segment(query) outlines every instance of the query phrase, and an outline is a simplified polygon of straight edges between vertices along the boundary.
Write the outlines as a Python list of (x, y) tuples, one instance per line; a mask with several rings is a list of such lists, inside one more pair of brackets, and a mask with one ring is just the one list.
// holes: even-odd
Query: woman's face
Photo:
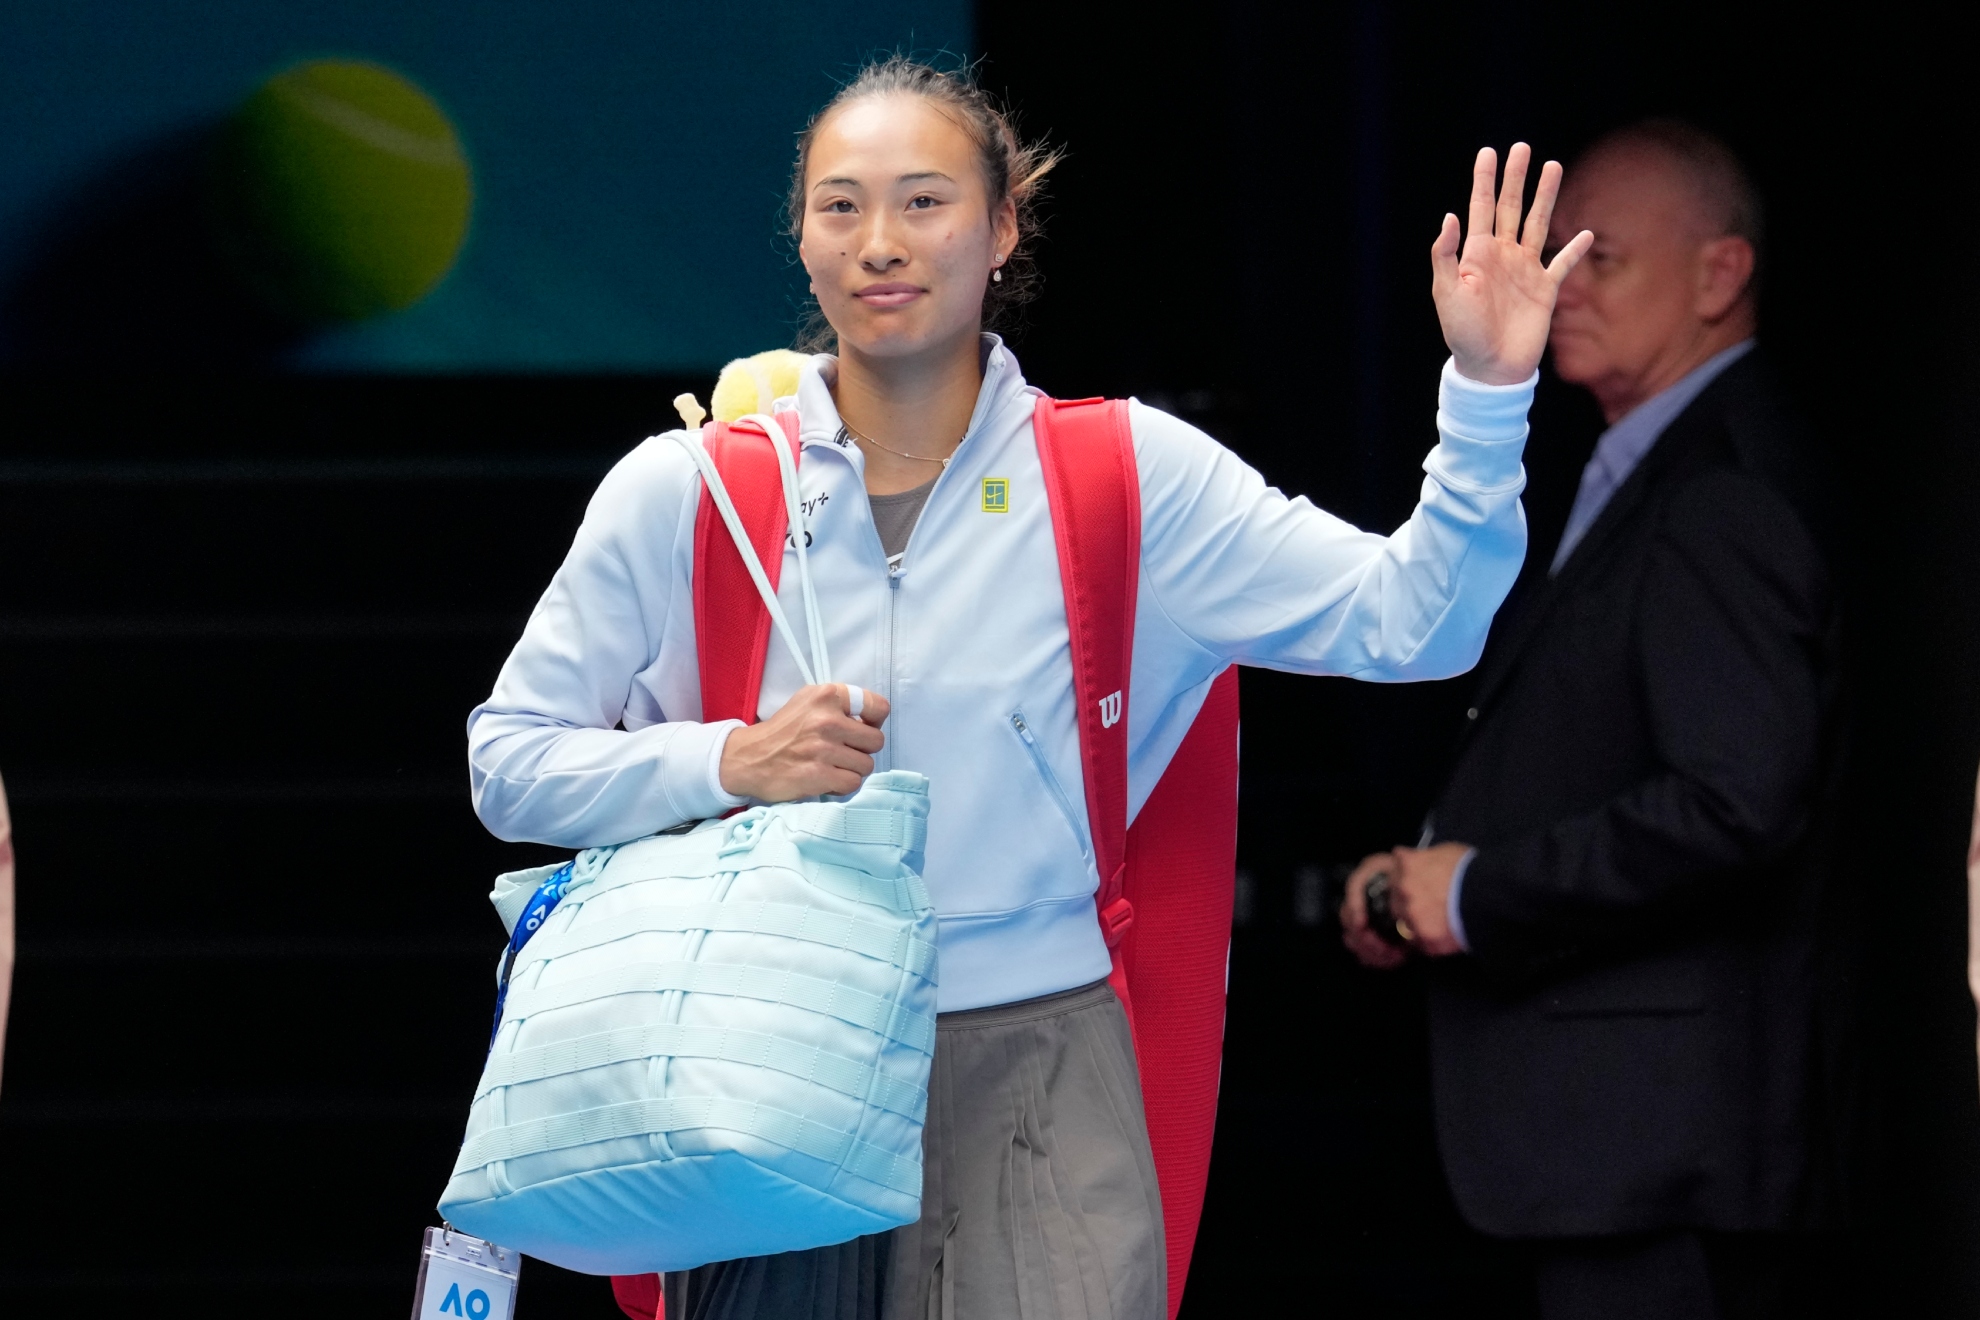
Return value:
[(857, 100), (828, 116), (809, 148), (801, 254), (821, 309), (845, 348), (878, 357), (905, 357), (951, 345), (959, 337), (973, 338), (979, 329), (986, 282), (1016, 238), (1015, 210), (1007, 200), (992, 213), (975, 149), (965, 132), (923, 97), (907, 94)]

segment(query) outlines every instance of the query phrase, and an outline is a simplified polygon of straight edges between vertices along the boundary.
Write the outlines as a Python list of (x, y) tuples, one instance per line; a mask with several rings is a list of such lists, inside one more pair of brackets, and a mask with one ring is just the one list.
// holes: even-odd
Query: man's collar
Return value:
[(1668, 426), (1682, 413), (1713, 380), (1755, 347), (1755, 338), (1749, 337), (1707, 359), (1671, 385), (1635, 407), (1608, 427), (1597, 441), (1596, 458), (1621, 475), (1635, 466)]

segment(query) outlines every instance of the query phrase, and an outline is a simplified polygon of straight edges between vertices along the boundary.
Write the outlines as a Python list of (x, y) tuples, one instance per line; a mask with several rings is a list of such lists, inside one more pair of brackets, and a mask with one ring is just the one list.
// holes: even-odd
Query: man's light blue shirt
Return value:
[[(1707, 359), (1673, 384), (1631, 410), (1604, 431), (1582, 473), (1574, 505), (1549, 570), (1549, 577), (1556, 575), (1614, 496), (1669, 426), (1717, 376), (1752, 350), (1755, 341), (1749, 337)], [(1463, 925), (1460, 902), (1464, 878), (1477, 849), (1470, 849), (1457, 861), (1447, 900), (1448, 923), (1456, 942), (1468, 952), (1470, 947)]]

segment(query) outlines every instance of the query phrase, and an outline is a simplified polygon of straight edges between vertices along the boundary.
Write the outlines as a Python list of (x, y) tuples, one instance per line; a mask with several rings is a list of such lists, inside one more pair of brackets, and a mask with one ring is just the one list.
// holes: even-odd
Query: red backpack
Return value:
[[(1034, 416), (1067, 605), (1088, 811), (1101, 881), (1096, 908), (1114, 962), (1109, 980), (1129, 1010), (1165, 1220), (1171, 1320), (1180, 1306), (1207, 1180), (1219, 1083), (1236, 848), (1238, 696), (1235, 668), (1218, 675), (1192, 727), (1135, 821), (1128, 829), (1127, 702), (1140, 557), (1140, 492), (1126, 403), (1097, 399), (1063, 402), (1040, 398)], [(771, 620), (711, 500), (701, 501), (695, 535), (694, 609), (705, 719), (755, 720)], [(774, 587), (787, 528), (776, 456), (757, 425), (709, 422), (702, 435)], [(615, 1296), (632, 1320), (662, 1320), (659, 1277), (614, 1277)], [(798, 449), (796, 414), (777, 417), (794, 452)]]

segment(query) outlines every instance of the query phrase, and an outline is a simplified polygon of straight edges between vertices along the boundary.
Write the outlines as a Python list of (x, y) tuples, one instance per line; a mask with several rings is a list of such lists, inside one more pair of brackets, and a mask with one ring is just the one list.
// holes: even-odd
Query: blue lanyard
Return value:
[(514, 929), (498, 982), (498, 992), (489, 1046), (491, 1051), (501, 1024), (503, 1008), (512, 970), (522, 949), (555, 909), (573, 882), (575, 859), (561, 867), (539, 887), (526, 906)]

